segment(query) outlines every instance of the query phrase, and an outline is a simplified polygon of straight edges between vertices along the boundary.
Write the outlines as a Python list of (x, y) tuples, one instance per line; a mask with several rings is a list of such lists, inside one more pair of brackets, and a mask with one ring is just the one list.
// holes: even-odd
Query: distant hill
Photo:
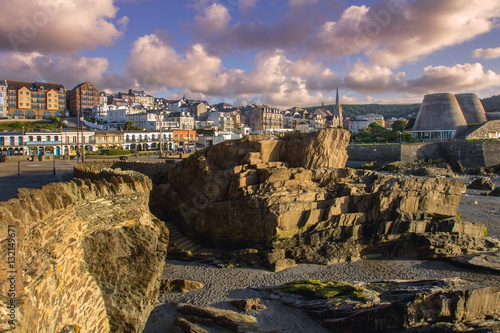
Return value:
[[(383, 115), (386, 120), (392, 117), (398, 118), (403, 117), (407, 119), (417, 115), (421, 104), (342, 104), (344, 116), (351, 117), (355, 117), (357, 116), (371, 113)], [(487, 98), (481, 100), (486, 112), (500, 111), (500, 95)], [(320, 106), (306, 107), (307, 111), (313, 111), (322, 107)], [(335, 105), (331, 105), (327, 105), (324, 107), (328, 110), (333, 110)]]
[[(359, 115), (362, 115), (371, 113), (383, 115), (386, 120), (392, 117), (398, 118), (403, 117), (409, 119), (411, 116), (416, 117), (420, 107), (420, 104), (351, 104), (342, 104), (343, 112), (344, 116), (351, 117), (355, 117)], [(314, 111), (322, 106), (315, 106), (306, 108), (309, 112), (309, 110)], [(326, 105), (325, 109), (333, 111), (334, 105)]]
[(481, 100), (486, 112), (491, 112), (500, 111), (500, 95), (496, 95), (498, 96), (494, 96), (487, 98)]

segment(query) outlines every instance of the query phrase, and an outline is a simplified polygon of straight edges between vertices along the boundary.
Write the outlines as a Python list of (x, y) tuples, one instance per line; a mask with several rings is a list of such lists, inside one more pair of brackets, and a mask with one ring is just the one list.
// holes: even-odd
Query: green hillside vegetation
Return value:
[[(355, 117), (361, 115), (370, 114), (370, 113), (383, 115), (385, 119), (389, 119), (393, 117), (398, 118), (402, 117), (407, 119), (411, 117), (416, 117), (420, 107), (420, 104), (343, 104), (342, 107), (344, 116), (349, 117)], [(314, 106), (306, 108), (310, 112), (322, 107), (320, 106)], [(325, 109), (333, 111), (335, 105), (326, 105)]]
[(494, 96), (487, 98), (481, 100), (486, 112), (493, 112), (500, 111), (500, 95), (496, 95), (498, 96)]

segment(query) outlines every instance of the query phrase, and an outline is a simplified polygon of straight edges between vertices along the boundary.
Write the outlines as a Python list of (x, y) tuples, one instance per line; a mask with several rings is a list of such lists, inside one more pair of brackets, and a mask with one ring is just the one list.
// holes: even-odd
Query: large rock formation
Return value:
[(430, 258), (455, 256), (470, 251), (485, 250), (482, 240), (484, 226), (455, 221), (461, 195), (465, 190), (465, 185), (458, 181), (447, 179), (403, 177), (345, 168), (345, 148), (349, 141), (348, 131), (329, 129), (313, 134), (286, 137), (282, 140), (270, 140), (264, 137), (229, 142), (198, 152), (187, 160), (169, 169), (164, 184), (156, 184), (151, 196), (151, 210), (166, 220), (172, 220), (182, 227), (189, 237), (207, 246), (228, 249), (256, 248), (272, 268), (286, 267), (290, 259), (305, 262), (330, 263), (358, 258), (375, 253), (404, 257)]
[(141, 332), (151, 311), (156, 304), (159, 291), (159, 280), (167, 250), (168, 232), (163, 223), (150, 214), (148, 207), (150, 191), (152, 187), (150, 179), (139, 173), (107, 170), (99, 173), (100, 180), (74, 179), (70, 182), (50, 184), (39, 189), (21, 189), (16, 198), (0, 204), (0, 236), (2, 247), (2, 259), (15, 252), (11, 265), (3, 259), (0, 282), (2, 307), (2, 314), (9, 314), (10, 323), (2, 319), (3, 329), (21, 332), (59, 332), (71, 329), (76, 332)]

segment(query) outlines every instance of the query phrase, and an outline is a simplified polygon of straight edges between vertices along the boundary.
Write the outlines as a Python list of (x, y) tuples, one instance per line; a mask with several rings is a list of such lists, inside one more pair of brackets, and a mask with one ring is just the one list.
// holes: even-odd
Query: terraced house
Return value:
[(7, 80), (7, 88), (6, 103), (8, 103), (8, 116), (14, 119), (49, 119), (53, 117), (61, 117), (66, 116), (66, 90), (62, 84), (39, 82), (30, 83), (30, 82), (15, 81)]

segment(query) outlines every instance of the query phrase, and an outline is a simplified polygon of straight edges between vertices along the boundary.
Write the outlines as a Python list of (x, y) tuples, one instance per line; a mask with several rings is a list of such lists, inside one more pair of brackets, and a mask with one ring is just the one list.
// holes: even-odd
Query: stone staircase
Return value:
[(185, 236), (181, 230), (174, 222), (168, 221), (163, 221), (169, 230), (169, 254), (171, 251), (175, 252), (183, 252), (195, 254), (208, 254), (214, 252), (211, 249), (205, 248), (198, 244), (192, 241)]

